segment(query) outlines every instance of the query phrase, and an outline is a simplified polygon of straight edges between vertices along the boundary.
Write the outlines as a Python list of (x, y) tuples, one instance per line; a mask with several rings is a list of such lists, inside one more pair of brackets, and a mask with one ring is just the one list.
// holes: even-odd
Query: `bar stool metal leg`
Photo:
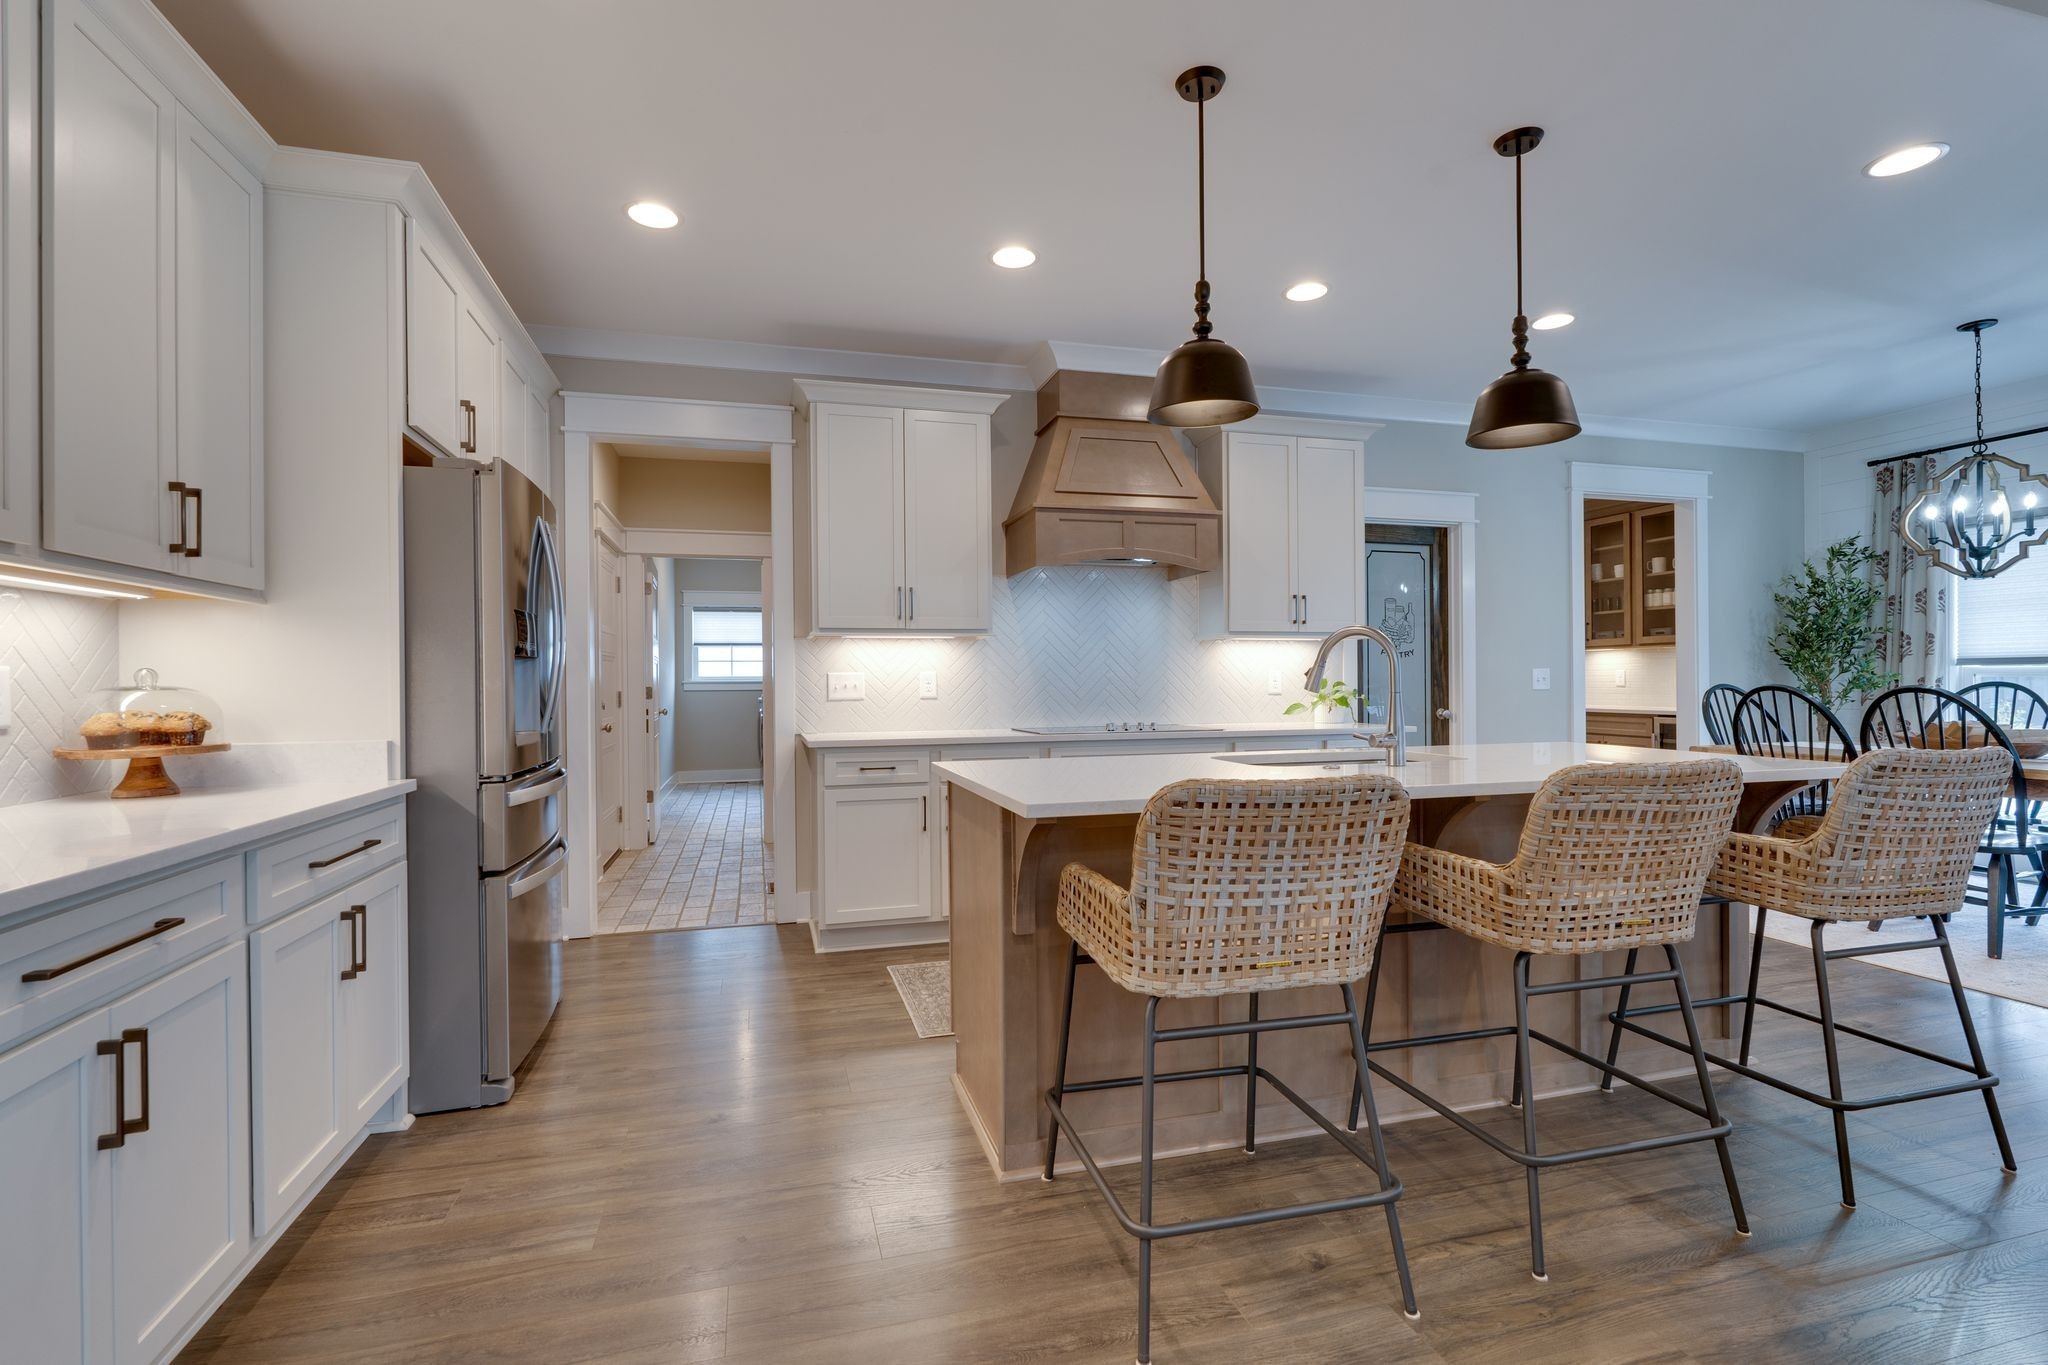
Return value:
[[(1156, 1054), (1158, 997), (1153, 996), (1146, 999), (1145, 1043), (1141, 1084), (1140, 1223), (1150, 1227), (1152, 1221)], [(1152, 1238), (1139, 1239), (1137, 1365), (1150, 1365), (1149, 1322)]]
[(1831, 1110), (1836, 1140), (1843, 1207), (1856, 1208), (1847, 1132), (1846, 1112), (1840, 1105), (1844, 1098), (1830, 989), (1827, 977), (1827, 960), (1823, 936), (1827, 921), (1815, 920), (1811, 927), (1812, 948), (1830, 1095), (1836, 1104)]
[[(1380, 951), (1376, 953), (1368, 977), (1360, 1030), (1362, 1036), (1369, 1038), (1376, 1001), (1377, 989), (1385, 949), (1383, 937)], [(1366, 1077), (1362, 1070), (1360, 1076), (1353, 1078), (1347, 1125), (1347, 1130), (1356, 1134), (1360, 1121), (1362, 1104), (1367, 1096)], [(1347, 996), (1347, 1008), (1350, 1002)]]
[[(1357, 1076), (1354, 1082), (1354, 1107), (1362, 1103), (1366, 1114), (1375, 1166), (1382, 1190), (1392, 1189), (1394, 1183), (1387, 1157), (1383, 1133), (1370, 1090), (1368, 1068), (1368, 1053), (1365, 1028), (1357, 1010), (1354, 988), (1347, 984), (1341, 987), (1346, 1011), (1352, 1015), (1352, 1043)], [(1386, 1205), (1390, 1237), (1403, 1297), (1404, 1313), (1411, 1320), (1419, 1319), (1419, 1312), (1411, 1278), (1396, 1206), (1391, 1202)], [(1371, 994), (1369, 986), (1366, 1018), (1370, 1018)], [(1374, 969), (1375, 981), (1377, 973), (1377, 958)]]
[[(1526, 1076), (1533, 1092), (1533, 1075), (1528, 1011), (1529, 973), (1531, 954), (1522, 951), (1516, 955), (1514, 971), (1516, 1006), (1517, 1075)], [(1531, 1226), (1532, 1274), (1537, 1281), (1548, 1282), (1544, 1256), (1538, 1166), (1530, 1164), (1525, 1167)], [(1533, 1097), (1523, 1106), (1524, 1150), (1532, 1157), (1539, 1153)]]
[[(1639, 949), (1632, 948), (1628, 951), (1623, 974), (1626, 979), (1621, 987), (1617, 1007), (1618, 1014), (1623, 1017), (1627, 1015), (1629, 998), (1638, 962)], [(1612, 1092), (1614, 1079), (1613, 1070), (1617, 1062), (1621, 1038), (1621, 1029), (1618, 1021), (1613, 1027), (1606, 1056), (1607, 1071), (1603, 1073), (1600, 1086), (1603, 1091)]]
[(1744, 1066), (1749, 1063), (1756, 1004), (1759, 988), (1761, 961), (1765, 936), (1764, 929), (1768, 909), (1759, 904), (1753, 932), (1752, 953), (1746, 993), (1738, 1059)]
[(2003, 855), (1992, 853), (1986, 866), (1985, 895), (1988, 918), (1987, 931), (1987, 956), (1994, 959), (2002, 959), (2006, 900), (2006, 880), (2009, 864)]
[[(1722, 1120), (1684, 970), (1675, 945), (1666, 944), (1665, 951), (1668, 965), (1675, 975), (1673, 981), (1696, 1070), (1708, 1121), (1713, 1126), (1720, 1127)], [(1727, 1135), (1714, 1139), (1738, 1234), (1749, 1237), (1750, 1231), (1730, 1154)]]
[[(1243, 1148), (1246, 1154), (1254, 1154), (1256, 1150), (1255, 1126), (1257, 1098), (1257, 1066), (1258, 1032), (1247, 1034), (1246, 1045), (1245, 1090), (1245, 1136)], [(1249, 995), (1249, 1021), (1255, 1023), (1259, 1020), (1259, 995), (1255, 992)]]
[[(1938, 917), (1931, 921), (1945, 966), (1973, 1067), (1980, 1078), (1990, 1076), (1959, 975), (1945, 925)], [(2018, 1172), (1994, 1090), (1986, 1087), (1982, 1092), (2001, 1156), (2003, 1169), (2010, 1173)]]
[[(1062, 1018), (1059, 1036), (1057, 1068), (1052, 1089), (1056, 1103), (1064, 1098), (1076, 976), (1082, 954), (1078, 943), (1071, 944), (1065, 980)], [(1059, 1123), (1052, 1121), (1049, 1126), (1042, 1180), (1053, 1181), (1059, 1132)]]

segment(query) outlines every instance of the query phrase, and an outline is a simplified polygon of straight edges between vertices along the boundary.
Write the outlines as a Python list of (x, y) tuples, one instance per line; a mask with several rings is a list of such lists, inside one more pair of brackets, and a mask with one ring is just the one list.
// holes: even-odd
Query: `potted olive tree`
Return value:
[(1828, 547), (1820, 563), (1808, 559), (1800, 572), (1786, 575), (1773, 594), (1779, 620), (1769, 645), (1801, 688), (1832, 709), (1856, 697), (1878, 691), (1897, 683), (1898, 675), (1879, 667), (1877, 648), (1880, 628), (1873, 620), (1884, 590), (1871, 579), (1870, 566), (1879, 556), (1853, 535)]

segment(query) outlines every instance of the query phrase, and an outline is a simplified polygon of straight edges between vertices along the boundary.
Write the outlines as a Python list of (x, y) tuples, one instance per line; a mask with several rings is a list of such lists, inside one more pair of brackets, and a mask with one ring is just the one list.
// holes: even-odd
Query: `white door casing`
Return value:
[(622, 622), (622, 565), (619, 550), (600, 540), (595, 559), (598, 598), (597, 667), (597, 790), (599, 802), (596, 852), (600, 868), (621, 849), (623, 841), (624, 769), (620, 727), (624, 718), (621, 646)]

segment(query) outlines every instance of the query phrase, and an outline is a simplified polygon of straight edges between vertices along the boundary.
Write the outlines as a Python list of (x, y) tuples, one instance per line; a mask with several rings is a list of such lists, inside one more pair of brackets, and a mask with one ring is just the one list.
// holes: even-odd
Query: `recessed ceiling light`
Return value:
[(1320, 299), (1328, 293), (1328, 285), (1318, 281), (1309, 280), (1294, 284), (1285, 291), (1285, 299), (1296, 302), (1306, 302)]
[(996, 250), (992, 255), (991, 259), (994, 264), (1005, 269), (1020, 269), (1032, 265), (1036, 259), (1035, 251), (1021, 245), (1007, 245)]
[(1563, 311), (1554, 311), (1535, 318), (1529, 325), (1535, 330), (1554, 330), (1568, 326), (1575, 321), (1575, 314)]
[(1907, 173), (1930, 164), (1946, 155), (1951, 150), (1947, 143), (1930, 142), (1910, 145), (1885, 154), (1866, 165), (1863, 173), (1874, 178), (1884, 178)]
[(653, 229), (663, 230), (675, 228), (680, 222), (680, 216), (667, 205), (654, 201), (640, 201), (627, 206), (626, 214), (634, 223)]

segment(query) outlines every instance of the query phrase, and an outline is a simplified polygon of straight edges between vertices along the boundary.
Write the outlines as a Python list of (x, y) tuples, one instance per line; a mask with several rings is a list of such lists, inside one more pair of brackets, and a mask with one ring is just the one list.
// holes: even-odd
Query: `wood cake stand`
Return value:
[(110, 794), (113, 799), (130, 799), (178, 795), (181, 790), (164, 769), (162, 758), (169, 756), (183, 756), (223, 752), (231, 747), (228, 742), (193, 744), (136, 746), (114, 749), (60, 748), (53, 750), (53, 756), (61, 760), (88, 761), (130, 760), (126, 772)]

